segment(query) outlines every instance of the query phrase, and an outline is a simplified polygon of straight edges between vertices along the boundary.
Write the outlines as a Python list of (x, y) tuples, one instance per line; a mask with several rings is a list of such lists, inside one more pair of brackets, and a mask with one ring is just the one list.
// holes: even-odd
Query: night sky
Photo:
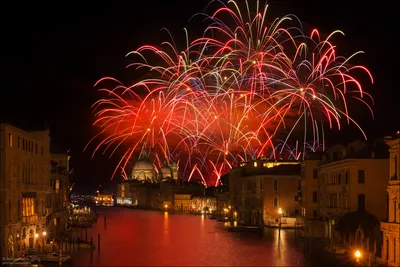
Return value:
[[(169, 28), (177, 43), (183, 47), (185, 43), (180, 43), (184, 35), (183, 28), (188, 27), (192, 36), (198, 37), (202, 29), (196, 28), (196, 24), (189, 23), (189, 19), (194, 13), (202, 12), (208, 1), (201, 0), (191, 1), (158, 1), (115, 1), (109, 4), (78, 5), (68, 2), (51, 5), (13, 3), (5, 10), (2, 38), (3, 73), (4, 75), (0, 106), (0, 118), (30, 127), (44, 127), (45, 123), (50, 126), (52, 140), (55, 147), (65, 151), (69, 149), (72, 156), (71, 164), (74, 169), (72, 179), (76, 184), (78, 190), (92, 190), (99, 184), (111, 185), (110, 178), (115, 166), (117, 158), (110, 159), (106, 156), (97, 156), (92, 160), (90, 151), (83, 153), (83, 148), (97, 131), (90, 125), (93, 121), (91, 106), (99, 97), (94, 85), (97, 80), (105, 76), (113, 76), (127, 83), (136, 78), (124, 67), (132, 61), (124, 55), (144, 44), (159, 44), (168, 38), (165, 32), (159, 32), (162, 27)], [(336, 42), (342, 54), (348, 56), (361, 49), (367, 53), (356, 58), (353, 63), (363, 64), (370, 69), (375, 79), (375, 85), (365, 84), (365, 90), (373, 95), (376, 102), (374, 107), (375, 117), (373, 121), (365, 108), (357, 114), (353, 114), (370, 138), (381, 137), (392, 133), (400, 128), (399, 121), (393, 118), (400, 118), (398, 72), (399, 50), (395, 41), (398, 32), (395, 12), (396, 8), (383, 2), (375, 2), (372, 6), (365, 1), (308, 1), (295, 0), (291, 1), (269, 1), (270, 5), (267, 17), (271, 20), (276, 17), (291, 13), (296, 15), (310, 27), (329, 33), (337, 29), (343, 30), (347, 35)], [(339, 139), (344, 136), (359, 140), (363, 136), (352, 127), (345, 127), (340, 135), (333, 132)], [(257, 1), (248, 0), (253, 4)]]

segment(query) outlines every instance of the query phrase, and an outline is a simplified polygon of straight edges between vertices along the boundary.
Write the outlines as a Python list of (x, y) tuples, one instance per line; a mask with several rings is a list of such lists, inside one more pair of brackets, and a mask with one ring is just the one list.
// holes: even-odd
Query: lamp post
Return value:
[(35, 241), (36, 239), (35, 244), (36, 242), (35, 249), (36, 249), (38, 245), (38, 241), (39, 235), (37, 232), (34, 234)]
[(362, 255), (360, 251), (358, 249), (355, 253), (356, 261), (357, 265), (361, 265), (361, 259)]
[(279, 227), (279, 236), (280, 238), (281, 224), (281, 220), (282, 214), (283, 212), (281, 208), (278, 209), (279, 219), (278, 225)]
[(335, 220), (333, 219), (331, 220), (331, 224), (332, 240), (332, 249), (334, 250), (335, 256), (336, 254), (335, 239), (335, 230), (334, 228), (335, 224)]
[(47, 233), (45, 230), (43, 230), (42, 235), (42, 249), (44, 252), (45, 244), (45, 240)]

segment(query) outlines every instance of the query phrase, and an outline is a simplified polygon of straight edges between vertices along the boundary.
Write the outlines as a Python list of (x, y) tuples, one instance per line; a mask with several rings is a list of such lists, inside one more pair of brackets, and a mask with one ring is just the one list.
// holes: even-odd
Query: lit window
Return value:
[(254, 167), (257, 167), (257, 162), (254, 162)]
[(13, 134), (9, 133), (9, 146), (12, 147), (13, 139), (12, 140), (12, 135)]

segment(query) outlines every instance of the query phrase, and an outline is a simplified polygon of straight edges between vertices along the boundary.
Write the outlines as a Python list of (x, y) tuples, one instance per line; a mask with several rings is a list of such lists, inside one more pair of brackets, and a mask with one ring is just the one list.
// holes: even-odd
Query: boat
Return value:
[(94, 249), (96, 247), (94, 243), (86, 242), (88, 243), (84, 242), (83, 243), (79, 243), (78, 246), (78, 248), (90, 249)]
[(233, 232), (250, 232), (261, 233), (263, 231), (262, 227), (256, 226), (226, 226), (228, 230), (228, 231)]
[[(59, 262), (60, 258), (59, 260), (59, 254), (55, 252), (56, 253), (47, 254), (43, 260), (43, 261), (50, 262)], [(68, 255), (66, 255), (62, 254), (61, 257), (61, 261), (64, 262), (65, 262), (71, 259), (72, 258)]]

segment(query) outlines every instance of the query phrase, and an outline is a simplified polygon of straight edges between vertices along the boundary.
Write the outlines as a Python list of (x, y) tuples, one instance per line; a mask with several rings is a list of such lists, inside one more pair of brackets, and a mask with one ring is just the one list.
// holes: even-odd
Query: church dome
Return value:
[(156, 173), (153, 165), (151, 161), (146, 157), (142, 157), (137, 160), (133, 166), (132, 172), (131, 175), (131, 179), (132, 179), (140, 181), (145, 181), (156, 182)]
[(133, 170), (154, 170), (154, 167), (151, 161), (147, 158), (143, 158), (136, 161), (133, 167)]
[(164, 163), (161, 169), (160, 168), (160, 172), (161, 174), (163, 179), (172, 178), (173, 176), (171, 168), (168, 166), (166, 162), (164, 162)]

